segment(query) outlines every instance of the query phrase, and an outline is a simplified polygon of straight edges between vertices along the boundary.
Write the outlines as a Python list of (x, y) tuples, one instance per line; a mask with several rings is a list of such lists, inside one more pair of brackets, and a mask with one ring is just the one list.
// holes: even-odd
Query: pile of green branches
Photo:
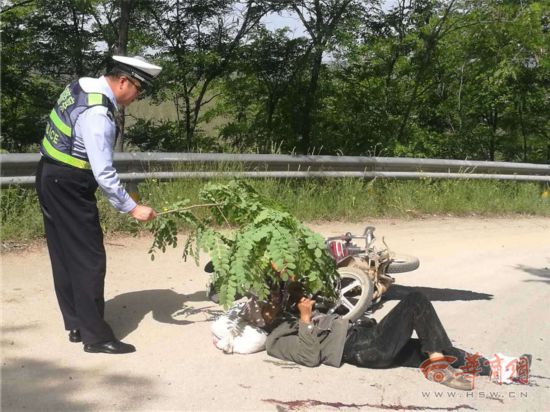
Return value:
[[(266, 299), (272, 285), (291, 280), (300, 282), (307, 293), (334, 296), (334, 285), (337, 278), (336, 265), (326, 250), (323, 237), (312, 231), (296, 218), (275, 202), (262, 197), (249, 185), (242, 181), (232, 181), (226, 184), (206, 184), (200, 192), (201, 204), (190, 205), (188, 200), (178, 201), (148, 225), (155, 238), (150, 250), (152, 258), (157, 250), (165, 251), (167, 246), (177, 247), (177, 233), (178, 223), (185, 222), (191, 225), (192, 229), (184, 246), (183, 257), (193, 256), (198, 264), (200, 250), (209, 253), (214, 269), (211, 281), (218, 294), (220, 303), (226, 307), (232, 304), (236, 296), (251, 292), (260, 299)], [(208, 208), (210, 212), (199, 219), (192, 211), (199, 207)], [(219, 227), (231, 228), (228, 235), (221, 232)]]

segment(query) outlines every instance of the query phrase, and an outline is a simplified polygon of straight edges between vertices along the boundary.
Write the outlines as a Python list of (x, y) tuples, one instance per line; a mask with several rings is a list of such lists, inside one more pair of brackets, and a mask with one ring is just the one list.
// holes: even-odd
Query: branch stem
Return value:
[(210, 203), (208, 204), (204, 204), (192, 205), (187, 207), (169, 210), (157, 213), (156, 215), (159, 216), (172, 213), (181, 212), (192, 209), (202, 207), (210, 207), (215, 206), (217, 207), (221, 205), (220, 203)]

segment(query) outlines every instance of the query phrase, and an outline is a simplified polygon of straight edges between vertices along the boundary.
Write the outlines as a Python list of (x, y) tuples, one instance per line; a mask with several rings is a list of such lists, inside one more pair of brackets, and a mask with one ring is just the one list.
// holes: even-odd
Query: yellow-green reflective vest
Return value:
[(107, 107), (110, 115), (114, 117), (114, 106), (107, 96), (100, 93), (87, 93), (83, 91), (77, 79), (67, 86), (60, 96), (49, 116), (47, 121), (45, 134), (42, 140), (40, 151), (45, 156), (67, 165), (82, 169), (91, 169), (86, 152), (82, 150), (79, 151), (74, 149), (74, 126), (80, 114), (92, 107), (100, 105)]

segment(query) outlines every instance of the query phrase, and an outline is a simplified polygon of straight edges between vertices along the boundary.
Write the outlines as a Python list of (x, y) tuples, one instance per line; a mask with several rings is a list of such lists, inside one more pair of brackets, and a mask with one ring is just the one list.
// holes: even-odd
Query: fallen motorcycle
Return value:
[[(326, 238), (325, 243), (329, 252), (337, 264), (340, 284), (336, 286), (338, 293), (338, 300), (328, 307), (327, 313), (336, 313), (347, 319), (353, 321), (357, 319), (368, 309), (378, 303), (395, 281), (391, 274), (403, 273), (415, 270), (419, 267), (419, 259), (413, 256), (397, 254), (390, 250), (386, 243), (382, 240), (383, 247), (378, 246), (374, 235), (375, 227), (367, 226), (361, 236), (348, 233), (340, 236)], [(364, 246), (360, 246), (354, 242), (360, 240), (364, 241)]]

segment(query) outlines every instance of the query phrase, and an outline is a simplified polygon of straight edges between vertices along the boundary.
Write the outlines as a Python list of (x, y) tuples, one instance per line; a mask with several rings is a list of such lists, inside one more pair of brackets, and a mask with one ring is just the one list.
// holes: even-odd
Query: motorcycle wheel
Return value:
[(402, 273), (416, 270), (419, 266), (420, 263), (418, 258), (413, 256), (407, 255), (396, 255), (392, 257), (392, 262), (388, 265), (387, 270), (388, 274)]
[(342, 267), (337, 269), (340, 276), (340, 283), (339, 298), (336, 304), (331, 310), (331, 312), (341, 315), (343, 319), (354, 321), (361, 317), (371, 304), (374, 290), (374, 286), (372, 280), (361, 269), (354, 267)]

